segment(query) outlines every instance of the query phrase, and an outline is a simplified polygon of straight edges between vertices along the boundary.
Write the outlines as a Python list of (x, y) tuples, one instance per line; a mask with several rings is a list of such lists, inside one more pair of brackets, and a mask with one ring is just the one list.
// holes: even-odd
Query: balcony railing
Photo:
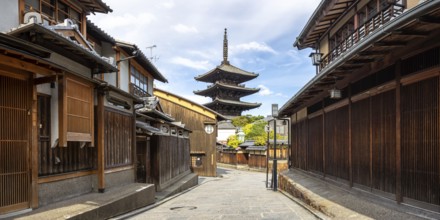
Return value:
[(139, 97), (145, 97), (147, 96), (147, 92), (142, 89), (138, 86), (132, 83), (130, 83), (130, 93), (133, 95), (135, 95)]
[(380, 27), (394, 18), (402, 14), (404, 10), (404, 6), (402, 5), (394, 4), (381, 11), (367, 21), (352, 33), (346, 38), (336, 47), (332, 51), (326, 55), (321, 59), (320, 67), (320, 71), (325, 68), (340, 56), (358, 43), (362, 41), (365, 37), (371, 34)]

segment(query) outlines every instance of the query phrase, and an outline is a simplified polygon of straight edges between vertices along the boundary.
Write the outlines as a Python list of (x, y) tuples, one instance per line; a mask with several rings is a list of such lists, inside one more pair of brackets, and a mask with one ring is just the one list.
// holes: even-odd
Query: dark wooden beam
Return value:
[[(34, 82), (34, 85), (36, 85), (48, 83), (55, 82), (57, 80), (57, 76), (53, 75), (55, 76), (51, 76), (35, 78), (33, 82)], [(58, 79), (62, 79), (62, 76), (58, 76)]]
[(399, 205), (402, 201), (402, 188), (401, 184), (402, 184), (401, 180), (402, 175), (401, 162), (401, 83), (401, 60), (398, 60), (396, 64), (395, 72), (396, 76), (396, 89), (395, 96), (396, 94), (395, 100), (396, 100), (395, 104), (396, 110), (395, 108), (396, 119), (395, 124), (396, 122), (396, 136), (395, 134), (396, 140), (395, 139), (396, 146), (395, 144), (396, 150), (396, 185), (396, 200)]
[(393, 34), (407, 36), (424, 37), (428, 36), (430, 34), (429, 32), (417, 31), (401, 30), (397, 31), (394, 31)]
[(374, 43), (374, 46), (383, 47), (391, 47), (402, 46), (406, 46), (406, 42), (396, 41), (391, 41), (387, 42), (378, 42)]
[(349, 61), (346, 63), (353, 64), (363, 64), (370, 63), (375, 61), (375, 59), (353, 59)]
[(383, 50), (379, 51), (363, 51), (357, 54), (360, 56), (380, 56), (378, 55), (382, 56), (389, 52), (388, 50)]
[(440, 24), (440, 18), (436, 17), (428, 16), (423, 16), (419, 18), (418, 17), (418, 21), (424, 23), (439, 24)]

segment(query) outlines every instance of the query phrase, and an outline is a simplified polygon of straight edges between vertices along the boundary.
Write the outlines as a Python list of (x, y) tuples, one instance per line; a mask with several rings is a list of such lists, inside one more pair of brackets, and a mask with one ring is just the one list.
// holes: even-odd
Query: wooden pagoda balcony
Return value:
[(144, 97), (148, 96), (146, 91), (145, 91), (138, 86), (132, 83), (130, 83), (130, 93), (133, 95), (135, 95), (139, 97)]
[(335, 48), (331, 52), (324, 56), (323, 56), (319, 65), (319, 69), (320, 71), (326, 68), (330, 64), (334, 61), (340, 56), (354, 47), (365, 38), (370, 35), (376, 31), (385, 24), (390, 21), (394, 18), (399, 16), (403, 13), (404, 9), (404, 5), (393, 4), (381, 11), (367, 21), (357, 29), (353, 32), (346, 38)]

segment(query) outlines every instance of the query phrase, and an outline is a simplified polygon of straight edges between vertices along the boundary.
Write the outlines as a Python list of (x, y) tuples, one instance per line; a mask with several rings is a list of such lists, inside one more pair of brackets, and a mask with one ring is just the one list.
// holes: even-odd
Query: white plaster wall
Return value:
[(91, 69), (88, 67), (82, 65), (73, 61), (68, 58), (61, 55), (57, 53), (52, 53), (50, 58), (49, 60), (60, 65), (69, 70), (77, 74), (78, 74), (91, 78)]
[(217, 141), (227, 141), (228, 139), (231, 135), (235, 135), (235, 129), (218, 129)]
[(10, 30), (11, 28), (18, 27), (19, 25), (19, 0), (0, 0), (0, 6), (1, 4), (0, 11), (0, 32), (6, 32)]
[[(121, 89), (126, 92), (129, 92), (129, 85), (130, 81), (129, 76), (129, 60), (125, 61), (120, 62), (120, 89)], [(125, 57), (125, 56), (121, 54), (121, 57), (119, 58), (124, 59)]]
[[(112, 44), (111, 44), (107, 42), (100, 42), (102, 43), (101, 52), (101, 56), (107, 57), (111, 57), (115, 60), (114, 62), (116, 63), (116, 53), (112, 47)], [(111, 73), (107, 73), (103, 74), (104, 78), (105, 81), (111, 85), (117, 87), (117, 72), (113, 72)]]

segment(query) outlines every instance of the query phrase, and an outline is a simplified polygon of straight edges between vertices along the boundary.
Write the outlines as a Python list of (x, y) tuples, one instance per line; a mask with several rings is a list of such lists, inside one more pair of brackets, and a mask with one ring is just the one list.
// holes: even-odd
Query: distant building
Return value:
[(210, 109), (174, 94), (154, 87), (154, 95), (160, 99), (160, 105), (164, 113), (172, 115), (176, 120), (181, 122), (181, 126), (192, 131), (189, 135), (190, 147), (190, 158), (191, 169), (197, 174), (203, 176), (216, 176), (216, 170), (217, 166), (216, 161), (216, 151), (217, 121), (226, 119), (222, 115)]
[(212, 83), (208, 88), (204, 90), (194, 91), (195, 94), (211, 98), (212, 102), (204, 104), (207, 107), (213, 109), (213, 110), (230, 118), (236, 116), (241, 116), (242, 111), (248, 110), (259, 107), (262, 103), (250, 103), (241, 101), (239, 98), (253, 94), (259, 91), (259, 88), (247, 88), (242, 83), (258, 77), (258, 74), (252, 73), (238, 68), (230, 64), (228, 60), (228, 51), (227, 30), (225, 29), (224, 39), (223, 58), (221, 65), (200, 76), (194, 77), (198, 81)]
[(227, 121), (222, 121), (218, 122), (218, 126), (217, 124), (218, 129), (217, 142), (221, 143), (222, 144), (227, 144), (228, 139), (231, 135), (235, 135), (236, 133), (237, 128), (232, 124), (230, 120), (225, 120)]

